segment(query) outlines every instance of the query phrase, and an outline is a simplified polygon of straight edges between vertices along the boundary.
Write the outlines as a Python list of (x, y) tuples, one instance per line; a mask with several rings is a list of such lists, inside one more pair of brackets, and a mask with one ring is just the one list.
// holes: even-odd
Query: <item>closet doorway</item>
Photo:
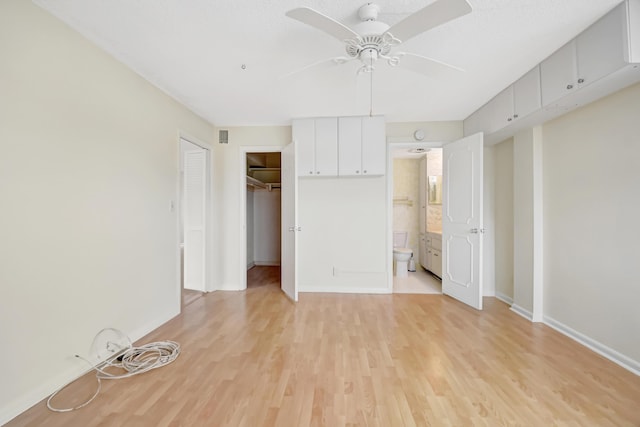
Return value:
[(245, 288), (260, 286), (272, 286), (280, 289), (281, 239), (281, 154), (279, 149), (253, 149), (245, 152), (244, 158), (245, 172), (244, 176), (245, 184), (244, 194), (245, 206), (245, 226), (246, 258)]

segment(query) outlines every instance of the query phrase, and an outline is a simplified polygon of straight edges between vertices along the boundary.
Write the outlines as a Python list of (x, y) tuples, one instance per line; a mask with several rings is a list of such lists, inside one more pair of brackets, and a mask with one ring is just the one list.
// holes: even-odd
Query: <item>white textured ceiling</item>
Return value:
[[(293, 117), (369, 114), (371, 78), (367, 73), (356, 76), (357, 63), (315, 68), (284, 78), (287, 73), (323, 59), (344, 55), (343, 44), (324, 33), (285, 16), (287, 10), (304, 6), (311, 7), (349, 26), (358, 23), (357, 11), (366, 1), (358, 0), (34, 0), (37, 4), (61, 19), (148, 80), (215, 125), (225, 126), (289, 124)], [(452, 73), (441, 79), (435, 79), (381, 63), (373, 73), (373, 114), (386, 114), (388, 122), (461, 120), (616, 5), (621, 0), (468, 0), (474, 9), (470, 14), (431, 30), (404, 43), (402, 50), (430, 57), (466, 69), (465, 73)], [(433, 0), (375, 0), (381, 9), (379, 20), (391, 25), (427, 5)]]

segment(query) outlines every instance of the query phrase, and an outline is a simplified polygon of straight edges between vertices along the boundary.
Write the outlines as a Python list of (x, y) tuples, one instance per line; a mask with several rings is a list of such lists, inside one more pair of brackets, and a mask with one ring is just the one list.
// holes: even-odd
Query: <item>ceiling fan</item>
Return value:
[[(340, 56), (328, 60), (338, 65), (359, 59), (363, 65), (358, 69), (358, 73), (366, 72), (371, 73), (374, 69), (374, 64), (379, 60), (385, 60), (391, 67), (400, 66), (422, 74), (432, 76), (451, 69), (462, 71), (458, 68), (430, 58), (410, 53), (393, 51), (395, 47), (424, 32), (471, 12), (472, 8), (466, 0), (436, 0), (392, 26), (377, 20), (380, 9), (375, 3), (367, 3), (358, 10), (358, 15), (361, 21), (352, 29), (333, 19), (313, 9), (305, 7), (293, 9), (287, 12), (287, 16), (324, 32), (344, 43), (347, 56)], [(319, 63), (316, 63), (297, 71), (302, 71)]]

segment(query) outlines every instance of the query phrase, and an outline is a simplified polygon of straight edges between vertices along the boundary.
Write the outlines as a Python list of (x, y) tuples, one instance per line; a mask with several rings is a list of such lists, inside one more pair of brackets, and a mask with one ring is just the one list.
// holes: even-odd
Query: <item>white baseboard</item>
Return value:
[(640, 361), (636, 361), (581, 333), (548, 316), (544, 316), (543, 320), (546, 325), (587, 347), (597, 353), (622, 367), (628, 370), (636, 375), (640, 376)]
[[(90, 371), (85, 362), (79, 360), (77, 366), (66, 370), (51, 378), (46, 379), (44, 383), (27, 393), (14, 399), (5, 407), (0, 409), (0, 426), (7, 423), (42, 400), (48, 398), (50, 395), (61, 387), (81, 377)], [(165, 315), (136, 329), (128, 335), (132, 342), (134, 342), (156, 329), (179, 314), (179, 311), (172, 311)], [(89, 360), (95, 364), (101, 363), (96, 357), (95, 360)], [(75, 360), (73, 356), (68, 357)]]
[(510, 308), (512, 311), (530, 321), (533, 322), (533, 313), (515, 304), (512, 304)]
[(388, 288), (371, 288), (349, 287), (322, 287), (311, 286), (307, 287), (300, 287), (298, 290), (299, 293), (339, 293), (362, 294), (390, 294), (393, 292)]
[(220, 284), (216, 290), (219, 291), (238, 291), (247, 290), (244, 288), (240, 288), (238, 283), (222, 283), (224, 284)]
[(259, 266), (280, 266), (280, 261), (256, 261), (255, 260), (254, 265)]
[(251, 262), (247, 264), (247, 270), (248, 270), (254, 267), (256, 264), (255, 262)]
[(495, 297), (505, 303), (511, 306), (513, 303), (513, 299), (507, 295), (503, 293), (497, 291)]

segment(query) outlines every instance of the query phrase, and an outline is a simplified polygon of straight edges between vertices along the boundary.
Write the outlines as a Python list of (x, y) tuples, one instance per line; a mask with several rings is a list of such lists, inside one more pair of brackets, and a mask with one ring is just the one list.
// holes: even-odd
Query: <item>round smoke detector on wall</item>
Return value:
[(416, 140), (421, 141), (424, 139), (425, 135), (425, 134), (424, 130), (420, 129), (419, 129), (415, 131), (413, 136)]

